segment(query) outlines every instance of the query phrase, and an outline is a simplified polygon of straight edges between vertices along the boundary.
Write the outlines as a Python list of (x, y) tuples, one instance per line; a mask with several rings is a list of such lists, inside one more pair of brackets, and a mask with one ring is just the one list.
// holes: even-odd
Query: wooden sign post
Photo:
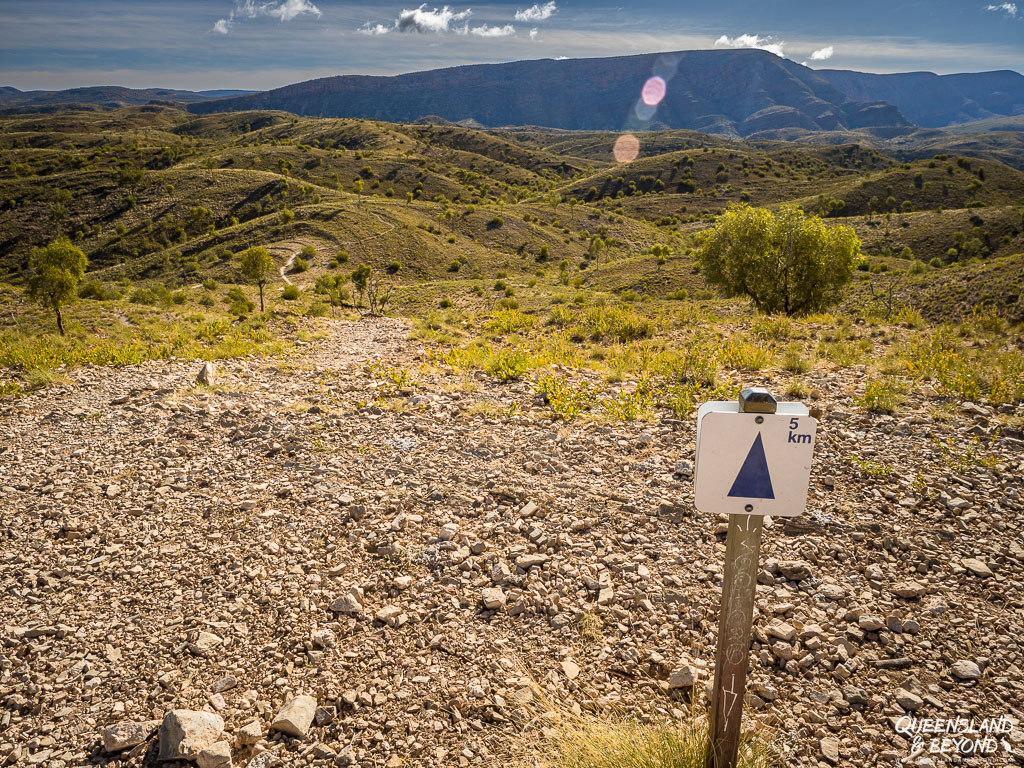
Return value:
[(763, 524), (761, 516), (745, 515), (731, 515), (729, 521), (723, 586), (711, 710), (711, 741), (707, 768), (734, 768), (738, 752), (743, 701), (748, 663), (753, 612)]
[(748, 388), (740, 393), (739, 402), (712, 402), (703, 404), (698, 412), (695, 482), (695, 507), (704, 512), (729, 515), (723, 586), (710, 717), (710, 741), (706, 768), (735, 768), (738, 753), (764, 515), (796, 516), (805, 508), (816, 423), (801, 403), (778, 403), (764, 388)]

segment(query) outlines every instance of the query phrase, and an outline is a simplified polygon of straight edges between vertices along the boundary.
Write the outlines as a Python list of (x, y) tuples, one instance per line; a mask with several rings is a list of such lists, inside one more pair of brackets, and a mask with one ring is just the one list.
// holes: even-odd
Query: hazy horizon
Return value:
[[(464, 63), (418, 69), (412, 69), (392, 72), (342, 71), (314, 75), (261, 88), (253, 87), (236, 87), (228, 84), (208, 87), (192, 87), (186, 84), (169, 84), (162, 82), (137, 85), (131, 85), (121, 82), (85, 82), (50, 88), (23, 88), (14, 83), (0, 81), (0, 87), (13, 87), (22, 92), (41, 91), (56, 91), (95, 87), (122, 87), (140, 90), (159, 89), (198, 92), (215, 91), (238, 91), (255, 92), (272, 89), (304, 81), (337, 76), (397, 76), (425, 71), (445, 69), (453, 67), (511, 63), (522, 61), (610, 58), (633, 55), (650, 55), (662, 53), (681, 53), (686, 52), (720, 50), (712, 48), (669, 51), (652, 51), (635, 54), (623, 54), (604, 56), (540, 57), (533, 59), (510, 59), (506, 61), (487, 61)], [(864, 72), (873, 74), (923, 73), (940, 75), (961, 74), (973, 74), (996, 71), (1008, 71), (1024, 75), (1020, 70), (1007, 67), (996, 70), (961, 70), (945, 72), (937, 72), (933, 70), (901, 70), (889, 72), (873, 72), (868, 70), (831, 66), (812, 67), (809, 62), (795, 62), (814, 70), (838, 70)]]

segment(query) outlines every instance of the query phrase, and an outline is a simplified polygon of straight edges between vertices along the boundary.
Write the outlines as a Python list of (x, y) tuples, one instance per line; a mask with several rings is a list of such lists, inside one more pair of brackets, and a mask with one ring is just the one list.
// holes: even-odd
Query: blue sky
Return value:
[(540, 58), (605, 56), (647, 52), (722, 47), (763, 47), (809, 66), (880, 72), (924, 70), (942, 73), (1005, 69), (1024, 70), (1024, 2), (941, 0), (836, 2), (832, 0), (722, 0), (704, 3), (666, 0), (657, 2), (561, 0), (434, 3), (324, 0), (0, 0), (0, 84), (26, 89), (108, 84), (145, 87), (262, 89), (333, 74), (390, 74), (461, 64)]

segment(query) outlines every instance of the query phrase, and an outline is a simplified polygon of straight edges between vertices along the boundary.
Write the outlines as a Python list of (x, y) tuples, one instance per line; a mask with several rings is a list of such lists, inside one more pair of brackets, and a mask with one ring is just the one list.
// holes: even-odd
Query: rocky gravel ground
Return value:
[[(705, 699), (714, 653), (726, 525), (691, 507), (694, 420), (620, 424), (553, 423), (527, 382), (500, 384), (484, 374), (459, 376), (421, 367), (426, 357), (401, 321), (379, 318), (352, 323), (323, 321), (328, 334), (285, 357), (218, 363), (210, 386), (195, 384), (198, 363), (166, 360), (123, 369), (88, 367), (68, 372), (69, 382), (3, 405), (0, 414), (0, 765), (131, 765), (195, 758), (200, 765), (503, 766), (514, 744), (542, 738), (530, 719), (543, 699), (576, 711), (626, 711), (651, 720), (682, 718)], [(942, 404), (925, 389), (897, 417), (864, 413), (850, 400), (871, 375), (862, 369), (820, 368), (808, 375), (821, 416), (808, 512), (798, 519), (766, 521), (746, 709), (750, 719), (772, 729), (786, 766), (942, 765), (947, 759), (898, 729), (901, 718), (1005, 718), (997, 753), (966, 757), (962, 765), (1024, 765), (1024, 485), (1024, 443), (994, 429), (1011, 414), (972, 404)], [(416, 386), (382, 376), (388, 366), (410, 370)], [(750, 380), (781, 390), (786, 373)]]

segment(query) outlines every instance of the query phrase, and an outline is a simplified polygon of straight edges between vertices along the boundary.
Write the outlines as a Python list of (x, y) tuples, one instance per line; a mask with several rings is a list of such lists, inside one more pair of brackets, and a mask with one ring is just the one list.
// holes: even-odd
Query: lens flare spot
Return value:
[(634, 111), (638, 119), (642, 121), (647, 122), (651, 120), (657, 111), (657, 107), (648, 105), (639, 100), (635, 106)]
[(620, 163), (628, 163), (633, 161), (638, 155), (640, 147), (639, 141), (636, 136), (627, 133), (619, 136), (614, 145), (613, 152), (616, 161)]
[(642, 101), (649, 106), (656, 106), (662, 101), (666, 93), (666, 82), (662, 77), (655, 75), (648, 79), (645, 83), (642, 89), (641, 94)]

